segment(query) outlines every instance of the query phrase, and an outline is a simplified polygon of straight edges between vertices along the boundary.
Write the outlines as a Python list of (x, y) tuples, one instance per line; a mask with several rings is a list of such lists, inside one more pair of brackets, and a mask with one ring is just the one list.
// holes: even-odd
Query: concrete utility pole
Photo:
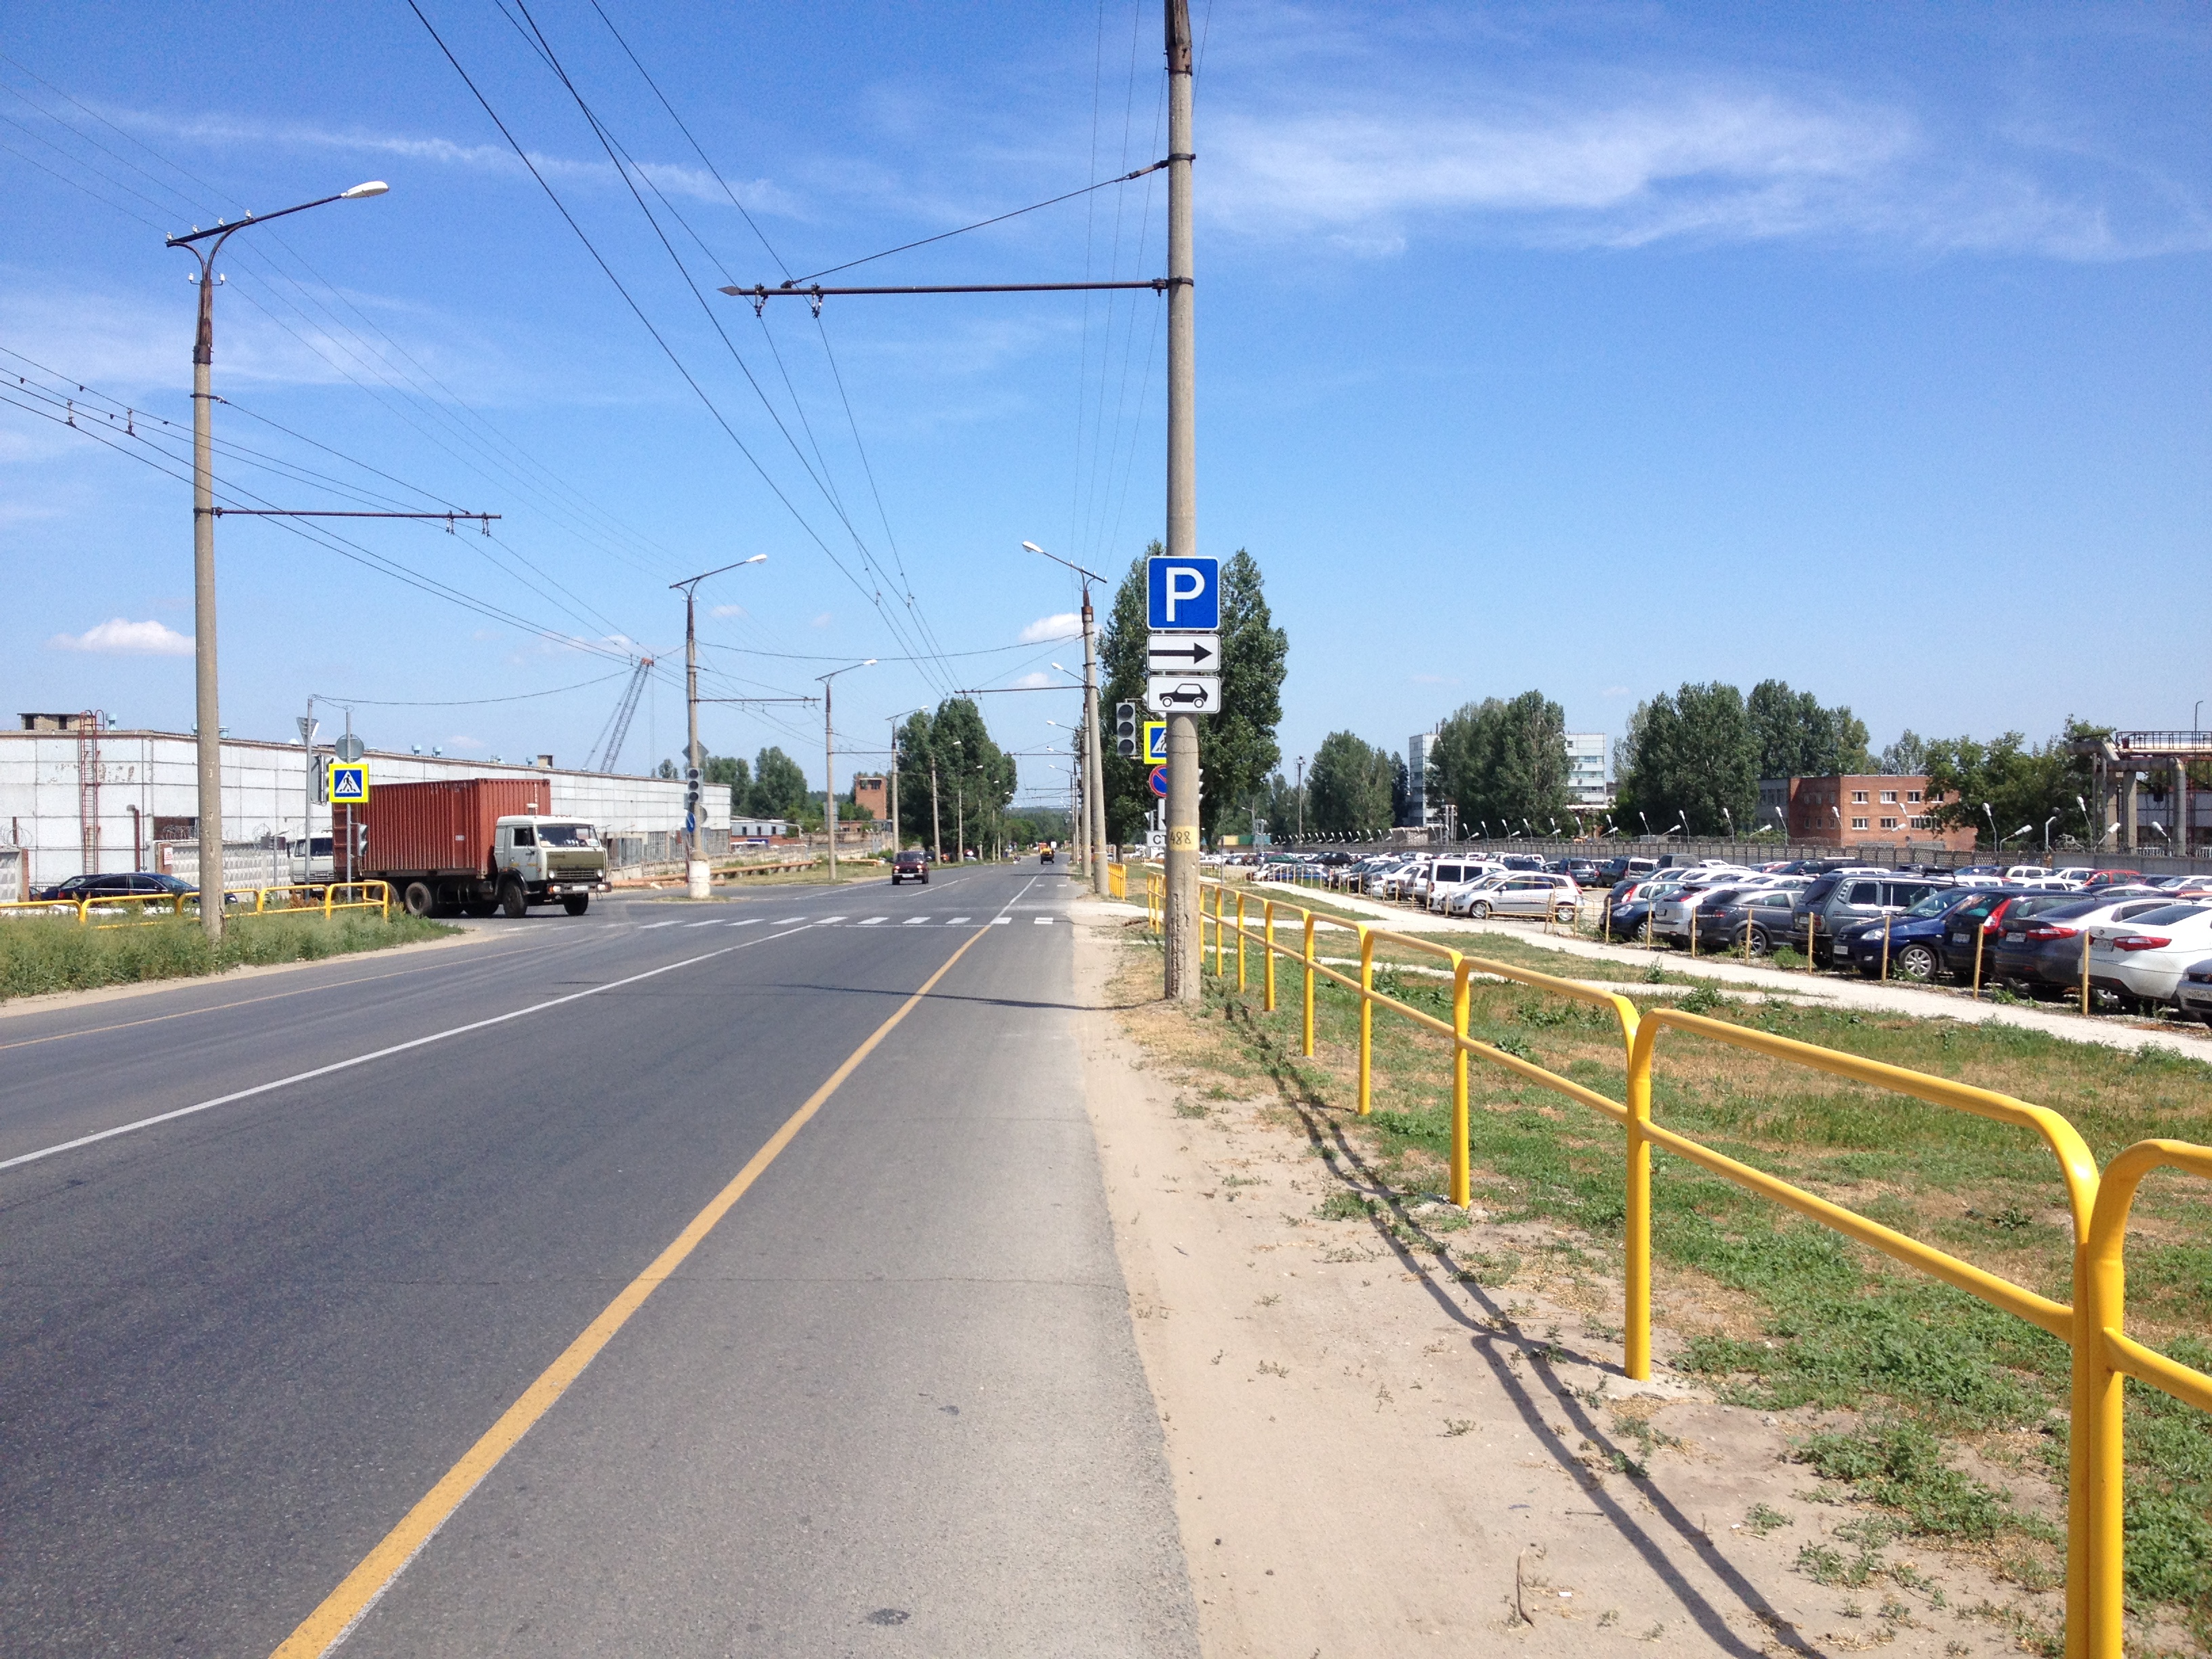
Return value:
[(201, 925), (210, 941), (220, 941), (224, 923), (221, 747), (218, 687), (214, 519), (216, 515), (212, 478), (211, 385), (213, 291), (220, 279), (212, 266), (229, 236), (250, 225), (334, 202), (382, 195), (389, 185), (372, 180), (334, 195), (265, 215), (249, 215), (235, 222), (165, 239), (167, 246), (187, 248), (199, 264), (198, 319), (193, 362), (194, 563), (198, 820)]
[(710, 896), (710, 870), (700, 850), (698, 826), (702, 799), (702, 757), (698, 729), (699, 694), (696, 632), (696, 587), (704, 580), (739, 568), (763, 563), (769, 556), (764, 553), (671, 584), (672, 590), (684, 592), (686, 608), (686, 690), (688, 731), (686, 781), (687, 806), (686, 854), (687, 897), (700, 901)]
[[(1188, 0), (1164, 0), (1167, 67), (1170, 78), (1168, 288), (1167, 554), (1170, 558), (1195, 556), (1194, 312), (1191, 165), (1194, 156), (1192, 49)], [(1168, 775), (1165, 933), (1165, 994), (1170, 999), (1196, 1001), (1200, 996), (1199, 732), (1195, 716), (1178, 711), (1167, 716)]]
[(1108, 892), (1105, 848), (1105, 819), (1098, 696), (1097, 684), (1094, 615), (1088, 582), (1084, 585), (1081, 611), (1084, 649), (1085, 744), (1089, 843), (1091, 851), (1090, 881), (1095, 896), (1103, 898)]
[(854, 669), (874, 665), (877, 659), (869, 659), (817, 678), (823, 685), (825, 764), (825, 823), (829, 848), (829, 875), (833, 884), (836, 879), (837, 803), (835, 797), (834, 744), (831, 702), (834, 678)]

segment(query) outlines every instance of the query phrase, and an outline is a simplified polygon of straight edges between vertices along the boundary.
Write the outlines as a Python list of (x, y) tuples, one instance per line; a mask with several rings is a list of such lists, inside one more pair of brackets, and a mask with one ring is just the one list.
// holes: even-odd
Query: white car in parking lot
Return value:
[(1470, 884), (1486, 876), (1499, 872), (1501, 866), (1490, 860), (1474, 859), (1440, 860), (1432, 868), (1428, 886), (1421, 895), (1431, 912), (1444, 912), (1448, 909), (1449, 895), (1457, 889)]
[(2152, 1002), (2175, 1002), (2184, 975), (2212, 951), (2212, 904), (2179, 902), (2136, 914), (2125, 921), (2098, 925), (2088, 928), (2091, 984), (2112, 988)]
[(1469, 896), (1467, 914), (1478, 921), (1492, 915), (1552, 916), (1564, 922), (1572, 921), (1579, 912), (1580, 889), (1571, 877), (1561, 874), (1516, 872), (1504, 876), (1495, 887), (1480, 886)]

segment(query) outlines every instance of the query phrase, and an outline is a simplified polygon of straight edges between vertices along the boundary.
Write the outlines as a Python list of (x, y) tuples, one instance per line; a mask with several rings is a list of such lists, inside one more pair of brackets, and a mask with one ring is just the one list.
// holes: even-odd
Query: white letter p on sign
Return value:
[(1168, 619), (1170, 625), (1176, 621), (1178, 603), (1197, 599), (1204, 594), (1206, 585), (1204, 574), (1195, 568), (1186, 566), (1170, 566), (1166, 574), (1166, 606)]

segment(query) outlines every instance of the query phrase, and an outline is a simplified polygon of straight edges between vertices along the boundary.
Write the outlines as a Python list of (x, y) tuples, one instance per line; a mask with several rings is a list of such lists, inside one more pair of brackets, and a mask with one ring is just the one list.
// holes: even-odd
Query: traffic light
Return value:
[(1116, 724), (1115, 750), (1118, 757), (1134, 759), (1139, 755), (1140, 746), (1138, 704), (1133, 701), (1122, 701), (1116, 703)]

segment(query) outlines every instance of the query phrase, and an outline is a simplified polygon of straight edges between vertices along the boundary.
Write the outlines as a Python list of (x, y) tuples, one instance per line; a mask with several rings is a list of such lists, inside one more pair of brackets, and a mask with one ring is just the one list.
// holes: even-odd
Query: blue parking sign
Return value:
[(1207, 557), (1158, 557), (1148, 559), (1148, 601), (1149, 627), (1159, 630), (1217, 631), (1219, 626), (1218, 560)]

